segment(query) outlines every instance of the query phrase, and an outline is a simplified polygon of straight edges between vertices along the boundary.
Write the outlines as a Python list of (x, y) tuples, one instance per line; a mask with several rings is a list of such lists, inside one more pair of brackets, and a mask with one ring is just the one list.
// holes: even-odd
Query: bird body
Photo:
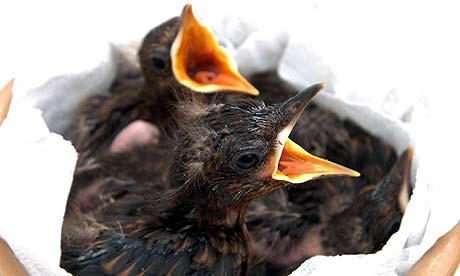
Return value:
[(292, 184), (330, 175), (359, 175), (358, 173), (322, 159), (310, 155), (299, 147), (294, 147), (288, 136), (305, 107), (322, 86), (316, 84), (288, 100), (281, 105), (267, 106), (258, 102), (245, 101), (234, 104), (223, 104), (194, 107), (192, 103), (185, 104), (194, 112), (189, 111), (177, 133), (176, 149), (173, 153), (173, 161), (169, 176), (170, 188), (160, 192), (151, 189), (154, 185), (129, 184), (120, 188), (132, 187), (130, 198), (137, 196), (138, 200), (122, 200), (114, 201), (82, 215), (78, 205), (70, 208), (66, 214), (63, 230), (63, 246), (62, 266), (75, 275), (123, 275), (144, 273), (158, 275), (247, 275), (250, 255), (250, 242), (245, 223), (245, 211), (251, 201), (263, 195)]
[[(385, 176), (394, 162), (394, 150), (352, 123), (340, 119), (332, 113), (314, 105), (301, 116), (292, 132), (291, 136), (299, 140), (302, 145), (314, 153), (335, 161), (339, 160), (363, 170), (364, 179), (355, 179), (344, 177), (337, 179), (321, 179), (311, 181), (309, 185), (297, 185), (264, 196), (256, 200), (250, 205), (246, 216), (255, 256), (252, 262), (256, 264), (262, 260), (261, 264), (251, 268), (252, 273), (258, 274), (277, 273), (283, 274), (293, 269), (304, 260), (312, 256), (320, 254), (333, 255), (338, 253), (338, 249), (326, 245), (328, 239), (333, 240), (338, 234), (331, 232), (324, 235), (325, 228), (331, 217), (344, 211), (358, 199), (361, 191), (371, 187)], [(181, 151), (176, 142), (165, 145), (140, 145), (128, 152), (115, 154), (109, 153), (101, 156), (93, 163), (79, 167), (80, 173), (76, 173), (75, 181), (82, 183), (102, 183), (104, 190), (98, 191), (101, 196), (89, 207), (82, 210), (90, 210), (96, 206), (101, 209), (105, 217), (129, 217), (136, 218), (143, 213), (141, 206), (146, 203), (144, 193), (161, 193), (175, 186), (170, 169), (174, 164), (174, 152)], [(200, 113), (201, 108), (193, 108), (184, 103), (178, 110), (184, 109), (183, 116)], [(237, 125), (241, 118), (228, 116), (215, 117), (216, 122), (229, 120)], [(116, 208), (112, 205), (114, 201), (118, 204), (127, 204), (132, 207)], [(201, 136), (206, 137), (206, 131), (194, 131)], [(248, 126), (249, 131), (244, 131), (251, 135), (255, 130)], [(286, 86), (281, 80), (276, 82)], [(264, 271), (255, 273), (254, 269)], [(197, 146), (205, 144), (203, 140)], [(270, 253), (275, 248), (276, 253)]]
[[(195, 212), (200, 212), (190, 206), (183, 206), (177, 202), (177, 197), (188, 197), (178, 190), (173, 192), (169, 191), (157, 194), (154, 198), (144, 198), (143, 207), (144, 216), (113, 220), (113, 216), (105, 216), (104, 227), (86, 222), (90, 230), (83, 240), (69, 242), (69, 246), (65, 247), (61, 264), (69, 271), (77, 275), (149, 275), (245, 275), (247, 268), (247, 255), (245, 229), (239, 221), (234, 221), (234, 225), (228, 226), (205, 224)], [(80, 225), (75, 225), (79, 232), (84, 227)], [(131, 208), (122, 204), (121, 208)], [(81, 232), (74, 236), (82, 236)], [(79, 223), (86, 220), (79, 219)], [(67, 227), (76, 227), (72, 224)]]

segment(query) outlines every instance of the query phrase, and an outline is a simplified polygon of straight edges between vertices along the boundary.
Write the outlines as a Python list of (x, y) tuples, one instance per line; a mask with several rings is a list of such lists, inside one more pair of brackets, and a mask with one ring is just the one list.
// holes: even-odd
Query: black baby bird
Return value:
[[(188, 114), (177, 131), (177, 147), (173, 154), (174, 164), (170, 180), (175, 188), (160, 193), (143, 190), (138, 196), (144, 199), (133, 206), (131, 202), (116, 201), (104, 208), (121, 210), (104, 216), (105, 211), (84, 215), (86, 219), (76, 216), (77, 211), (68, 213), (64, 227), (62, 266), (75, 276), (96, 275), (247, 275), (249, 258), (251, 254), (250, 244), (244, 217), (246, 208), (253, 199), (291, 184), (304, 182), (314, 178), (330, 175), (347, 175), (358, 176), (356, 172), (311, 155), (289, 139), (288, 135), (312, 97), (321, 89), (323, 85), (313, 85), (281, 105), (266, 106), (257, 102), (246, 102), (203, 106)], [(136, 217), (129, 214), (136, 213)]]
[(177, 98), (192, 91), (203, 93), (211, 93), (223, 91), (228, 91), (244, 93), (252, 95), (258, 95), (258, 91), (239, 74), (223, 47), (218, 44), (217, 40), (210, 30), (199, 22), (194, 16), (190, 5), (186, 5), (181, 16), (172, 18), (151, 30), (145, 37), (139, 50), (138, 56), (142, 74), (127, 74), (118, 78), (113, 85), (109, 96), (93, 96), (82, 103), (75, 123), (69, 131), (73, 143), (82, 158), (96, 155), (110, 148), (115, 152), (123, 151), (132, 147), (137, 144), (151, 144), (157, 142), (159, 130), (169, 129)]

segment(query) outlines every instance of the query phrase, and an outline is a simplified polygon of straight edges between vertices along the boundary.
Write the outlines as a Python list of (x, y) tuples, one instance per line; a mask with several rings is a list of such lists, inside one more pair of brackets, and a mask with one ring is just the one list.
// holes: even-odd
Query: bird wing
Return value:
[(373, 185), (370, 185), (363, 189), (353, 202), (343, 211), (334, 215), (327, 223), (327, 227), (325, 227), (325, 246), (328, 247), (331, 254), (338, 254), (373, 253), (381, 249), (394, 232), (398, 231), (401, 221), (404, 207), (400, 205), (399, 199), (402, 193), (407, 197), (410, 180), (410, 173), (412, 158), (412, 148), (408, 148), (398, 159), (391, 170), (383, 180)]
[(150, 194), (166, 190), (169, 186), (167, 179), (167, 169), (169, 165), (165, 157), (169, 154), (167, 147), (152, 145), (135, 148), (128, 153), (116, 154), (104, 154), (96, 158), (89, 158), (85, 160), (79, 160), (74, 176), (71, 191), (69, 197), (69, 201), (84, 211), (88, 211), (103, 206), (104, 209), (115, 209), (110, 206), (123, 199), (124, 202), (141, 202), (145, 201), (145, 193)]
[(209, 230), (200, 231), (188, 229), (174, 233), (164, 229), (153, 231), (146, 231), (140, 230), (135, 237), (113, 232), (99, 237), (82, 250), (77, 249), (71, 244), (63, 245), (63, 257), (61, 265), (76, 276), (85, 276), (102, 275), (106, 276), (151, 275), (237, 275), (241, 273), (246, 254), (242, 241), (235, 235), (229, 232)]
[[(263, 261), (264, 259), (271, 260), (275, 258), (281, 263), (292, 263), (287, 259), (291, 259), (291, 253), (295, 251), (299, 243), (303, 240), (305, 233), (309, 232), (315, 226), (320, 224), (320, 220), (319, 213), (315, 210), (297, 212), (296, 210), (290, 209), (285, 211), (281, 210), (260, 210), (252, 212), (249, 210), (246, 216), (246, 223), (250, 234), (252, 247), (255, 257), (255, 262)], [(287, 260), (282, 260), (284, 258)]]
[(81, 103), (74, 125), (69, 130), (68, 136), (72, 138), (72, 141), (78, 152), (82, 152), (89, 151), (94, 154), (94, 152), (102, 149), (108, 146), (119, 130), (131, 122), (136, 111), (137, 103), (135, 95), (121, 93), (109, 97), (100, 95), (91, 97)]

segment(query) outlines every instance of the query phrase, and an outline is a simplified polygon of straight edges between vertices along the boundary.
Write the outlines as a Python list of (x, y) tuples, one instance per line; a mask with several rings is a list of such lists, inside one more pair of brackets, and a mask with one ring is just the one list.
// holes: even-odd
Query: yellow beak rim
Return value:
[(235, 65), (223, 47), (219, 45), (217, 39), (209, 28), (201, 24), (194, 16), (191, 5), (189, 4), (185, 6), (182, 16), (180, 29), (172, 45), (170, 52), (173, 72), (177, 80), (183, 85), (195, 91), (203, 93), (211, 93), (227, 91), (238, 92), (254, 96), (258, 95), (259, 91), (248, 82), (237, 70)]

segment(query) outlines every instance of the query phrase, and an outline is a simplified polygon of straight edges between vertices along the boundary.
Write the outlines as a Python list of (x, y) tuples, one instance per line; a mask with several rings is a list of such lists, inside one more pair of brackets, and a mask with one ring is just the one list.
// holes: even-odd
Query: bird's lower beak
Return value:
[(270, 162), (274, 167), (271, 177), (274, 179), (286, 181), (292, 183), (302, 183), (312, 179), (324, 176), (341, 175), (345, 175), (357, 177), (359, 173), (355, 171), (329, 161), (315, 156), (309, 153), (300, 146), (288, 138), (292, 130), (311, 99), (325, 86), (321, 84), (312, 86), (301, 92), (283, 104), (281, 107), (283, 114), (291, 118), (289, 123), (281, 130), (277, 137), (278, 141), (274, 156), (274, 162)]
[(356, 177), (360, 175), (359, 173), (355, 171), (329, 161), (315, 156), (309, 153), (300, 146), (288, 138), (283, 142), (279, 141), (281, 145), (279, 150), (278, 157), (275, 163), (275, 169), (272, 174), (272, 178), (278, 180), (283, 180), (292, 183), (302, 183), (312, 179), (324, 176), (339, 175), (347, 175)]
[(181, 19), (181, 25), (170, 52), (175, 77), (181, 84), (186, 86), (195, 91), (205, 93), (211, 93), (219, 91), (230, 91), (239, 92), (255, 96), (259, 94), (258, 90), (249, 83), (237, 70), (235, 66), (223, 47), (219, 45), (217, 40), (209, 28), (205, 27), (194, 17), (191, 5), (189, 4), (185, 6)]
[(14, 82), (15, 81), (11, 80), (0, 90), (0, 126), (6, 117), (8, 113), (9, 108), (12, 97), (12, 90)]

